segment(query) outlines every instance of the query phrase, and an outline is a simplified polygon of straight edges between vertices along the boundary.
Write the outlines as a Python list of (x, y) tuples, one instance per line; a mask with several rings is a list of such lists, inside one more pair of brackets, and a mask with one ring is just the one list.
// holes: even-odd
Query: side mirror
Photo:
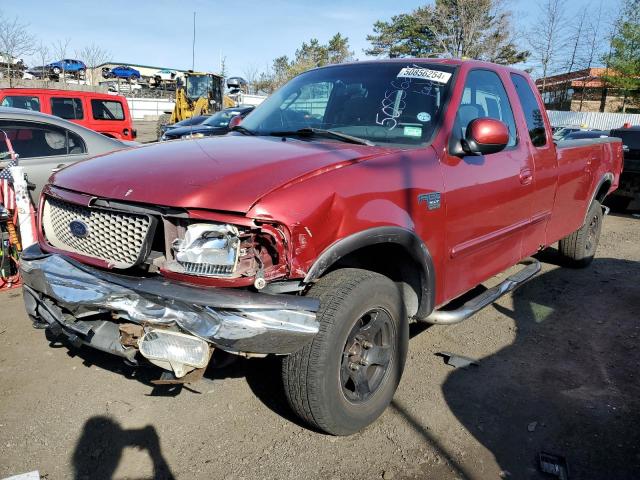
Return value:
[(240, 125), (242, 121), (242, 119), (241, 115), (236, 115), (230, 119), (228, 126), (229, 129), (233, 129), (235, 127)]
[(490, 118), (478, 118), (471, 121), (468, 125), (466, 130), (465, 139), (461, 141), (464, 152), (468, 154), (482, 155), (496, 153), (504, 149), (509, 141), (509, 131), (507, 125), (498, 120)]

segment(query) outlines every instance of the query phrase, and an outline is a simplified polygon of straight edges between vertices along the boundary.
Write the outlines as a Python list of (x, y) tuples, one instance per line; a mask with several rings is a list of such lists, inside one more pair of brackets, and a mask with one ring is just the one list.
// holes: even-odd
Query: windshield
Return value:
[(228, 126), (230, 119), (235, 116), (240, 114), (240, 112), (235, 110), (230, 110), (228, 111), (221, 111), (213, 115), (203, 122), (206, 125), (214, 127), (224, 127)]
[(186, 90), (187, 97), (193, 100), (202, 97), (208, 97), (209, 92), (211, 85), (211, 78), (206, 75), (189, 75), (186, 81), (187, 85)]
[(448, 96), (454, 67), (445, 65), (408, 62), (404, 63), (367, 63), (336, 66), (309, 71), (296, 77), (276, 92), (257, 108), (242, 123), (243, 128), (259, 135), (313, 128), (329, 130), (346, 134), (378, 144), (422, 145), (430, 141), (438, 125), (445, 101)]

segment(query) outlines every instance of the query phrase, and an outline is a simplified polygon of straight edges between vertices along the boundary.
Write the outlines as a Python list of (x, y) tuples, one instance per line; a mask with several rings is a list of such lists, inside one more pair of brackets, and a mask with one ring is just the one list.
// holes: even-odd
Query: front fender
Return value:
[(335, 263), (347, 255), (367, 246), (386, 243), (396, 244), (402, 247), (416, 263), (420, 271), (421, 289), (419, 307), (417, 317), (425, 316), (432, 311), (435, 305), (435, 276), (433, 260), (427, 247), (415, 232), (404, 228), (393, 226), (385, 226), (367, 229), (336, 241), (323, 251), (312, 265), (304, 279), (304, 283), (310, 283), (316, 280)]

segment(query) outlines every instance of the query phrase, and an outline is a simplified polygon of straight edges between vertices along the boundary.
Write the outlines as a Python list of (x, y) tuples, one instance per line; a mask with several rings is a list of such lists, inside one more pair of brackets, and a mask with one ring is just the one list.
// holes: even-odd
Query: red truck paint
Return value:
[[(288, 278), (303, 279), (319, 256), (335, 242), (373, 227), (396, 226), (418, 233), (433, 258), (435, 273), (435, 306), (442, 305), (526, 257), (568, 235), (583, 224), (590, 203), (604, 184), (605, 194), (617, 188), (622, 162), (621, 142), (577, 143), (560, 149), (553, 142), (548, 118), (543, 114), (548, 142), (542, 147), (534, 147), (529, 137), (525, 117), (509, 74), (523, 72), (483, 62), (428, 59), (428, 63), (439, 63), (458, 66), (451, 97), (441, 127), (429, 147), (408, 149), (354, 145), (321, 140), (308, 142), (292, 139), (232, 135), (193, 142), (170, 142), (107, 155), (63, 170), (51, 179), (58, 195), (66, 197), (80, 194), (85, 203), (92, 197), (183, 208), (193, 217), (239, 224), (267, 222), (284, 230)], [(518, 143), (500, 152), (470, 159), (448, 153), (448, 141), (467, 74), (472, 69), (492, 70), (499, 75), (507, 91), (516, 122)], [(238, 282), (175, 274), (171, 277), (195, 284), (237, 286)], [(430, 210), (416, 200), (421, 194), (442, 192), (442, 208)], [(63, 252), (86, 263), (105, 267), (103, 262)], [(40, 235), (41, 249), (55, 251)], [(540, 97), (536, 96), (540, 109), (544, 112)], [(534, 92), (535, 85), (527, 78)]]
[[(56, 99), (73, 99), (82, 105), (82, 118), (63, 118), (110, 137), (122, 140), (135, 140), (136, 132), (133, 127), (133, 123), (126, 98), (122, 96), (83, 91), (48, 89), (6, 88), (0, 90), (0, 106), (14, 106), (18, 108), (27, 108), (49, 114), (56, 114), (52, 108), (52, 102)], [(122, 110), (122, 119), (104, 119), (96, 118), (97, 113), (93, 107), (92, 101), (117, 102)], [(23, 101), (15, 104), (14, 99)]]

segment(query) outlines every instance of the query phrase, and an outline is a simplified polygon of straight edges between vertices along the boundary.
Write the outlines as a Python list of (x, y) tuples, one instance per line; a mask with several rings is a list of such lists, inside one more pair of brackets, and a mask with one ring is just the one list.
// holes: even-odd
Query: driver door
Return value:
[[(533, 181), (531, 160), (525, 142), (519, 142), (510, 100), (502, 80), (496, 72), (477, 68), (468, 72), (461, 101), (458, 106), (449, 146), (442, 165), (446, 195), (447, 222), (446, 233), (447, 256), (445, 262), (445, 298), (454, 298), (519, 261), (522, 249), (523, 231), (529, 223), (533, 190)], [(509, 142), (505, 149), (496, 153), (485, 155), (451, 154), (461, 150), (461, 140), (470, 121), (483, 117), (495, 118), (508, 126), (510, 134)]]

